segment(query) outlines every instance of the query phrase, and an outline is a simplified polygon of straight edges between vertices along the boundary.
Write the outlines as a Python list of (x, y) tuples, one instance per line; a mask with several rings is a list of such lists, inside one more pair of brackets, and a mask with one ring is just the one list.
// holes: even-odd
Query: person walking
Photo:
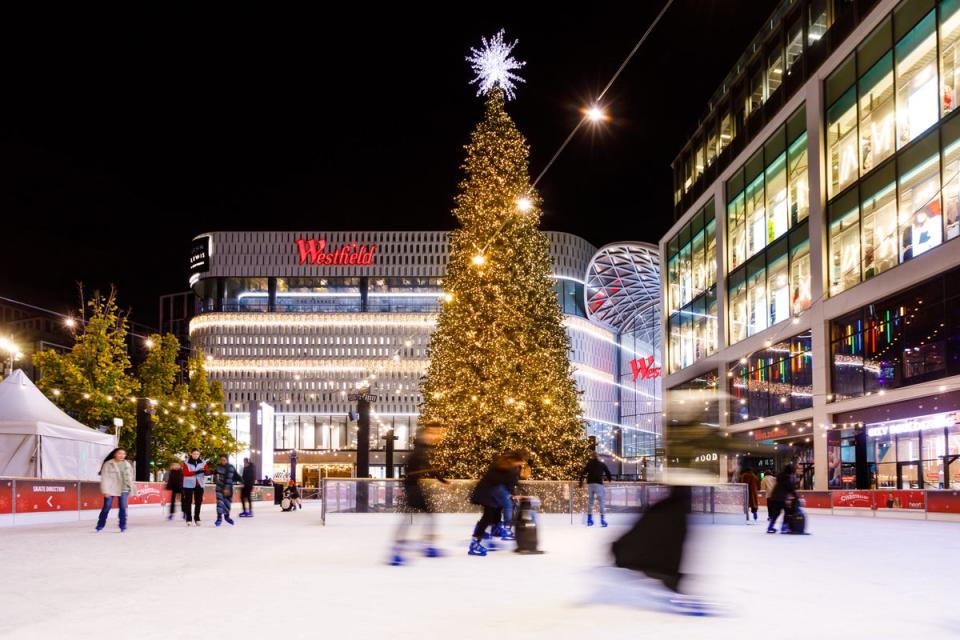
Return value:
[(750, 467), (746, 467), (740, 477), (740, 482), (747, 485), (749, 501), (749, 507), (752, 513), (754, 522), (758, 519), (758, 494), (760, 487), (760, 479), (755, 475)]
[(407, 461), (406, 474), (403, 481), (405, 501), (404, 508), (396, 532), (392, 558), (389, 564), (399, 566), (405, 563), (403, 554), (408, 545), (407, 537), (414, 512), (424, 514), (421, 520), (423, 543), (423, 554), (431, 559), (442, 555), (435, 545), (433, 507), (424, 490), (424, 481), (432, 477), (443, 483), (447, 483), (441, 472), (433, 464), (432, 456), (434, 447), (443, 432), (438, 424), (429, 423), (420, 426), (417, 432), (413, 451)]
[[(776, 526), (776, 522), (781, 512), (785, 512), (788, 500), (796, 501), (798, 499), (794, 476), (794, 466), (788, 463), (777, 476), (776, 481), (776, 485), (770, 497), (768, 497), (768, 504), (770, 513), (768, 523), (767, 533), (777, 534)], [(785, 532), (789, 529), (785, 516), (781, 531)]]
[(776, 483), (776, 477), (774, 473), (770, 472), (766, 472), (761, 482), (761, 489), (763, 490), (767, 503), (768, 520), (769, 520), (772, 512), (770, 503)]
[(586, 478), (588, 490), (587, 513), (587, 526), (594, 526), (592, 514), (594, 499), (596, 498), (599, 504), (600, 521), (601, 527), (609, 526), (605, 519), (605, 490), (603, 484), (604, 480), (611, 481), (612, 477), (606, 465), (600, 459), (594, 451), (583, 469), (579, 481), (579, 486), (582, 487)]
[(99, 515), (96, 527), (97, 532), (103, 531), (112, 506), (114, 497), (118, 498), (119, 514), (119, 526), (121, 533), (127, 529), (127, 504), (129, 495), (136, 492), (135, 475), (133, 467), (126, 459), (126, 451), (122, 448), (115, 448), (104, 460), (99, 473), (100, 477), (101, 492), (104, 496), (103, 505)]
[(182, 465), (178, 462), (173, 462), (170, 466), (168, 473), (166, 484), (166, 488), (170, 493), (170, 511), (167, 519), (172, 520), (175, 513), (175, 506), (178, 499), (182, 502), (183, 498), (183, 476)]
[(229, 525), (234, 525), (234, 520), (231, 519), (230, 514), (232, 503), (234, 484), (241, 482), (241, 476), (233, 464), (229, 463), (227, 455), (220, 455), (219, 463), (215, 469), (215, 488), (217, 511), (217, 518), (214, 525), (219, 527), (224, 519)]
[[(204, 485), (209, 469), (206, 460), (201, 459), (199, 448), (193, 448), (183, 466), (183, 510), (186, 522), (188, 526), (192, 523), (196, 526), (200, 526), (200, 513), (203, 500)], [(193, 503), (193, 512), (191, 515), (191, 503)]]
[(242, 511), (239, 517), (253, 517), (252, 506), (252, 492), (256, 477), (255, 467), (249, 458), (245, 458), (242, 473), (243, 486), (241, 492)]

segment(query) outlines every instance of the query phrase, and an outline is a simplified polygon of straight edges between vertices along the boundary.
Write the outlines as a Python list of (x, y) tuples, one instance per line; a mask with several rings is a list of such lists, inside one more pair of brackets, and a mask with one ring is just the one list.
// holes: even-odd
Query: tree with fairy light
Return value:
[(586, 446), (576, 387), (568, 357), (570, 342), (562, 324), (562, 313), (554, 292), (547, 236), (539, 230), (540, 201), (531, 184), (528, 171), (528, 145), (505, 109), (505, 101), (513, 97), (514, 81), (523, 81), (511, 72), (523, 66), (509, 54), (516, 43), (504, 43), (502, 30), (468, 58), (477, 73), (478, 95), (485, 95), (485, 116), (472, 133), (463, 167), (465, 172), (453, 213), (460, 225), (450, 236), (450, 255), (445, 282), (445, 301), (429, 345), (430, 365), (421, 386), (424, 399), (421, 421), (443, 424), (446, 430), (436, 449), (436, 462), (457, 477), (478, 477), (498, 453), (522, 448), (531, 454), (530, 464), (534, 477), (542, 479), (570, 479), (576, 477), (584, 461)]

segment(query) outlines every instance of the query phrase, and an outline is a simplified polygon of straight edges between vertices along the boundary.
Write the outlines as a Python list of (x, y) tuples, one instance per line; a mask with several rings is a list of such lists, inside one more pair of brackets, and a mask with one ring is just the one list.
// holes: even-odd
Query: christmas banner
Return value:
[(803, 491), (798, 493), (803, 501), (804, 508), (824, 509), (828, 509), (832, 507), (831, 496), (831, 492), (827, 491)]
[(832, 491), (833, 507), (838, 508), (859, 508), (874, 509), (874, 497), (871, 491), (857, 490)]

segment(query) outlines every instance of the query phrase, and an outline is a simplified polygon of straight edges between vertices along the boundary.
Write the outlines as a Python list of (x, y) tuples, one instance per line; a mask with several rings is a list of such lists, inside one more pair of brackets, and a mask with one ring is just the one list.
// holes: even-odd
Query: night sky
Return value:
[[(575, 12), (552, 3), (482, 3), (472, 15), (448, 16), (410, 10), (390, 14), (369, 4), (353, 17), (343, 12), (296, 13), (276, 11), (276, 5), (224, 5), (221, 11), (160, 5), (136, 14), (39, 15), (5, 24), (2, 117), (0, 121), (0, 216), (3, 240), (0, 294), (64, 310), (75, 306), (77, 281), (91, 289), (116, 284), (135, 321), (156, 325), (158, 295), (187, 289), (187, 255), (191, 238), (201, 231), (271, 229), (449, 229), (465, 141), (482, 112), (464, 55), (502, 26), (519, 43), (513, 54), (527, 63), (517, 99), (507, 107), (532, 146), (531, 173), (536, 175), (579, 119), (579, 108), (601, 89), (662, 6), (662, 1), (645, 0), (621, 6), (585, 5)], [(575, 233), (598, 245), (617, 240), (657, 241), (672, 221), (670, 164), (705, 111), (706, 102), (775, 6), (774, 0), (677, 0), (607, 95), (611, 121), (600, 130), (580, 132), (540, 185), (545, 202), (544, 228)]]

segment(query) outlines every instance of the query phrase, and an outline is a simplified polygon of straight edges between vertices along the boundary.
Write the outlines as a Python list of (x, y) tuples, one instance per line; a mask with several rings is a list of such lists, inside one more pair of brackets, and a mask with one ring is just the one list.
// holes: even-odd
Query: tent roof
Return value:
[(22, 370), (18, 369), (0, 384), (0, 433), (36, 434), (98, 442), (113, 441), (111, 436), (90, 428), (70, 417), (50, 401), (29, 379)]

